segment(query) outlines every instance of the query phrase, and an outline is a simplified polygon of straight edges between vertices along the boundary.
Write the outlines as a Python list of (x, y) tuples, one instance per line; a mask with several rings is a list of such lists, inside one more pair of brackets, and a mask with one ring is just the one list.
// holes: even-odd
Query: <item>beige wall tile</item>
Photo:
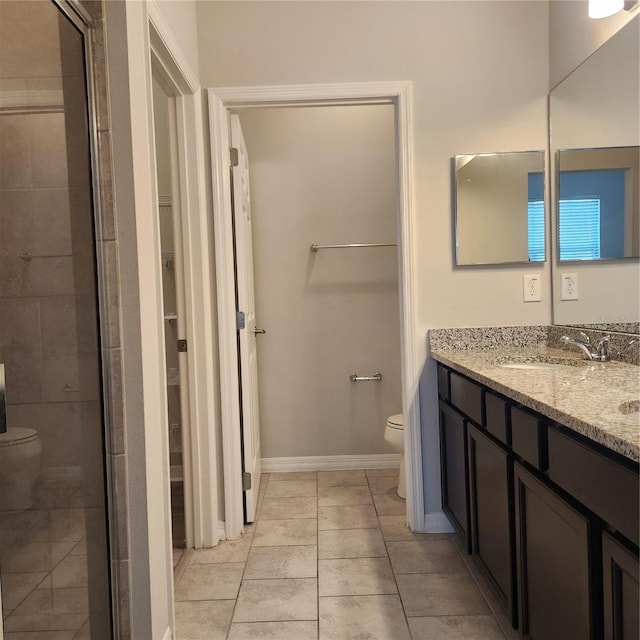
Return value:
[(3, 115), (0, 119), (0, 139), (2, 143), (0, 147), (0, 189), (23, 189), (30, 188), (32, 184), (32, 173), (30, 147), (30, 137), (29, 128), (31, 115)]
[(67, 159), (67, 147), (65, 133), (65, 113), (43, 113), (36, 115), (29, 115), (29, 125), (28, 129), (30, 138), (32, 178), (32, 186), (37, 188), (58, 187), (67, 187), (69, 183), (69, 177)]
[[(37, 403), (42, 401), (43, 393), (40, 324), (40, 308), (37, 300), (3, 299), (0, 305), (0, 361), (5, 363), (6, 397), (9, 411), (11, 406), (20, 403)], [(16, 416), (9, 412), (8, 417), (10, 427)]]

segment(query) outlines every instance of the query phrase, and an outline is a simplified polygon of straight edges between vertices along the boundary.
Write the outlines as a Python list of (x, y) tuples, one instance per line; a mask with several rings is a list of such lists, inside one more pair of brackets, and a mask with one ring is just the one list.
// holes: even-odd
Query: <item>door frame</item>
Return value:
[[(216, 406), (211, 389), (215, 387), (214, 329), (210, 311), (213, 305), (211, 269), (211, 260), (208, 249), (209, 223), (206, 214), (206, 187), (202, 101), (198, 78), (185, 58), (156, 2), (148, 2), (149, 44), (152, 76), (159, 79), (169, 98), (172, 162), (172, 200), (176, 225), (181, 227), (181, 239), (175, 238), (175, 263), (181, 267), (176, 272), (182, 291), (182, 315), (178, 324), (178, 337), (187, 340), (188, 350), (180, 359), (180, 377), (186, 382), (187, 393), (181, 392), (182, 411), (186, 424), (182, 424), (186, 546), (198, 548), (215, 546), (224, 535), (218, 519), (217, 464), (216, 438), (209, 426), (215, 422)], [(154, 173), (155, 205), (158, 199), (157, 186)], [(171, 481), (168, 473), (166, 480), (168, 487)], [(168, 444), (168, 424), (166, 434)]]
[(209, 88), (208, 94), (211, 153), (211, 166), (217, 290), (225, 510), (225, 530), (227, 538), (237, 538), (243, 531), (242, 473), (237, 345), (236, 340), (235, 289), (233, 261), (233, 239), (229, 167), (230, 155), (229, 113), (231, 109), (244, 108), (308, 106), (372, 105), (393, 104), (395, 113), (398, 193), (398, 218), (402, 385), (404, 424), (405, 466), (407, 485), (407, 522), (412, 530), (424, 531), (425, 519), (419, 398), (419, 381), (424, 344), (416, 332), (415, 298), (417, 282), (414, 256), (415, 250), (415, 209), (413, 201), (412, 108), (412, 84), (408, 81), (378, 82)]

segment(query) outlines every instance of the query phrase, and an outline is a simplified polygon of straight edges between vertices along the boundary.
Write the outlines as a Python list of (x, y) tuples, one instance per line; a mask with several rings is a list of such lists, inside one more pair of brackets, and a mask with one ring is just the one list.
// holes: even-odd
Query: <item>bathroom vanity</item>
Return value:
[(638, 580), (640, 423), (637, 410), (639, 379), (639, 367), (622, 362), (586, 363), (572, 353), (544, 347), (510, 349), (434, 350), (438, 380), (443, 508), (463, 538), (468, 551), (487, 577), (512, 624), (522, 637), (538, 640), (638, 639), (639, 593)]

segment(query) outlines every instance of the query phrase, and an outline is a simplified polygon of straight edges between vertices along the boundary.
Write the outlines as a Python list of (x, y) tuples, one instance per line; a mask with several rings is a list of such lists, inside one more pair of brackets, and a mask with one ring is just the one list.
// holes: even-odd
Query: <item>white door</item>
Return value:
[(249, 159), (238, 115), (231, 115), (231, 146), (237, 150), (238, 160), (232, 171), (233, 214), (234, 218), (236, 274), (237, 290), (237, 311), (244, 313), (245, 327), (238, 330), (240, 361), (241, 426), (242, 430), (244, 472), (251, 474), (251, 488), (245, 490), (245, 518), (248, 523), (255, 520), (258, 491), (260, 482), (261, 464), (258, 400), (257, 351), (256, 336), (258, 335), (256, 327), (252, 249), (252, 229), (249, 182)]

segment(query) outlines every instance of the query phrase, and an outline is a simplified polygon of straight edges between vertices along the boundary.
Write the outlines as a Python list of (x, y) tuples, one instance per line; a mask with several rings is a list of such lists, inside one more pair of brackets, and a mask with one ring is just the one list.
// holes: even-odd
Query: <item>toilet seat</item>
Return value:
[(11, 427), (4, 433), (0, 434), (0, 448), (4, 448), (24, 444), (38, 439), (38, 432), (34, 429), (19, 427)]
[(404, 426), (403, 421), (403, 414), (396, 414), (389, 417), (387, 421), (387, 427), (394, 429), (403, 430)]

